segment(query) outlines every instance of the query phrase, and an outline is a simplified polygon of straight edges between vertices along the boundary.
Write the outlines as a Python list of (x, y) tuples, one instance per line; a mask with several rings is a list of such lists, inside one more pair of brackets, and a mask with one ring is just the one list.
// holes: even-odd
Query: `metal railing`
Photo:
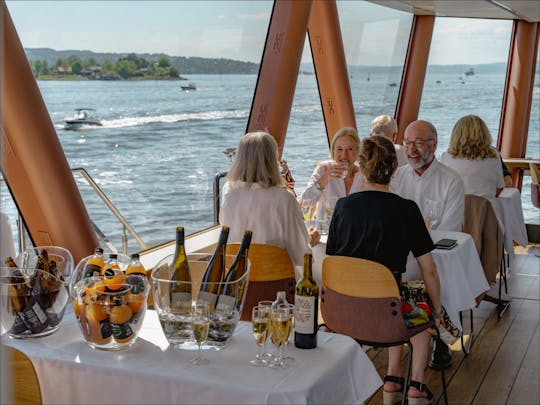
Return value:
[(219, 223), (220, 200), (221, 190), (221, 185), (220, 183), (222, 178), (226, 176), (228, 172), (222, 172), (216, 174), (214, 178), (213, 190), (214, 216), (214, 225), (218, 225)]

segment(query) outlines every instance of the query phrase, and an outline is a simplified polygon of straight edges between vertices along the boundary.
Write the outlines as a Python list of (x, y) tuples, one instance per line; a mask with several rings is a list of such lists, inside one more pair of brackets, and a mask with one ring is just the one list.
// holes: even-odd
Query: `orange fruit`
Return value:
[(123, 304), (124, 305), (114, 306), (110, 311), (110, 322), (116, 324), (121, 324), (125, 323), (131, 319), (133, 312), (129, 305)]

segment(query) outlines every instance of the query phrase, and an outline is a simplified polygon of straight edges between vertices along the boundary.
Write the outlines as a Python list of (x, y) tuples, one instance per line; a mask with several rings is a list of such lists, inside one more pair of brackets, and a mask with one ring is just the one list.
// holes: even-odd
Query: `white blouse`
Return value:
[(242, 182), (231, 183), (227, 182), (222, 189), (222, 200), (219, 217), (220, 224), (230, 227), (229, 242), (240, 242), (246, 229), (253, 232), (252, 243), (271, 244), (286, 249), (292, 261), (294, 266), (302, 266), (304, 254), (312, 252), (309, 246), (309, 236), (303, 220), (302, 212), (294, 196), (285, 187), (275, 187), (263, 188), (256, 184), (250, 187)]

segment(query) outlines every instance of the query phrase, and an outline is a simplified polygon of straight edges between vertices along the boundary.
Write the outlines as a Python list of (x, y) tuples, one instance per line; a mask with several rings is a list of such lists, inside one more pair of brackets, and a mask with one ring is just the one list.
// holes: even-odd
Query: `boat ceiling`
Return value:
[(474, 18), (497, 19), (517, 19), (524, 20), (528, 22), (540, 22), (540, 1), (532, 0), (438, 0), (431, 1), (427, 0), (367, 0), (376, 4), (419, 15), (433, 15), (443, 17)]

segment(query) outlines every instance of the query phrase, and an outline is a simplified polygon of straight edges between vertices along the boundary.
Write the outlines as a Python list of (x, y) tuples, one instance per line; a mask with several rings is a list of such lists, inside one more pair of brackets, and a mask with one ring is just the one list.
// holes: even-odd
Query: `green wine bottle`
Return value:
[(296, 347), (304, 349), (314, 349), (317, 345), (318, 299), (319, 293), (319, 289), (312, 275), (312, 256), (309, 252), (304, 255), (304, 267), (303, 276), (298, 282), (296, 286), (295, 301), (295, 306), (296, 310), (294, 326), (295, 331), (294, 338)]
[(223, 280), (225, 269), (226, 245), (229, 233), (229, 227), (223, 225), (214, 254), (209, 261), (202, 278), (201, 289), (199, 293), (198, 300), (207, 302), (209, 305), (212, 312), (215, 308), (220, 286), (219, 283)]
[(175, 308), (188, 306), (191, 307), (191, 301), (192, 297), (191, 290), (191, 277), (187, 258), (185, 250), (184, 239), (184, 229), (181, 225), (176, 228), (176, 246), (171, 271), (171, 281), (177, 281), (171, 284), (171, 306)]

